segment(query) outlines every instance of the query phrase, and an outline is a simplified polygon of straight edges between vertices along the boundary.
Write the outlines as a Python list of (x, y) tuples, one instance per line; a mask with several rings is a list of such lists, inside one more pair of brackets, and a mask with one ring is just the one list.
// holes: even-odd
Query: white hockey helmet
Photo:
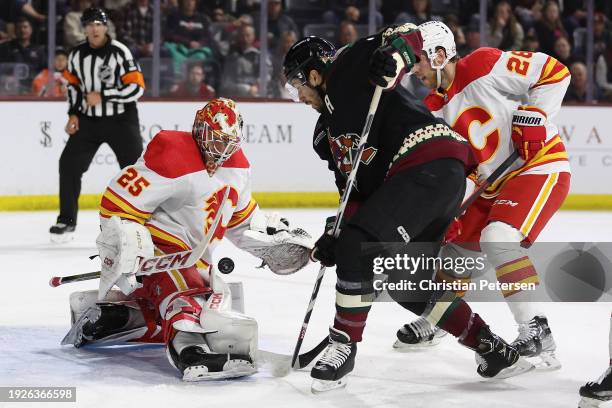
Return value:
[[(429, 21), (417, 26), (423, 39), (423, 46), (422, 51), (425, 52), (430, 61), (432, 68), (437, 71), (438, 88), (440, 85), (441, 79), (441, 75), (440, 71), (444, 68), (451, 59), (457, 55), (456, 46), (453, 34), (449, 27), (442, 22), (438, 21)], [(444, 48), (446, 54), (446, 59), (438, 66), (434, 61), (438, 47)]]

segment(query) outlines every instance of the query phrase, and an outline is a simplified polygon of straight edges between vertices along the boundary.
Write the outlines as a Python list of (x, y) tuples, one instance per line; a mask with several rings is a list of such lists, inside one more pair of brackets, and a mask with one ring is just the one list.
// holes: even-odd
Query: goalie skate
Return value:
[(357, 348), (355, 343), (350, 342), (349, 336), (345, 333), (330, 326), (329, 343), (323, 355), (317, 362), (311, 371), (311, 376), (313, 380), (311, 387), (312, 393), (316, 394), (346, 387), (347, 382), (347, 375), (353, 370)]
[(246, 355), (212, 353), (207, 344), (200, 344), (187, 347), (181, 351), (180, 356), (175, 352), (171, 346), (167, 347), (170, 362), (181, 372), (183, 381), (191, 382), (217, 380), (243, 377), (255, 374), (257, 370), (251, 358)]
[(98, 303), (90, 307), (77, 319), (61, 342), (61, 345), (71, 344), (77, 348), (92, 342), (110, 344), (117, 343), (133, 339), (144, 333), (147, 329), (140, 326), (134, 327), (130, 324), (130, 307), (124, 305), (112, 303)]
[(443, 330), (431, 325), (425, 318), (421, 317), (412, 322), (405, 325), (397, 331), (397, 339), (392, 347), (398, 351), (403, 352), (416, 350), (434, 346), (440, 343), (442, 337), (443, 337), (448, 333)]
[(579, 393), (582, 398), (579, 404), (579, 408), (597, 408), (612, 407), (612, 367), (611, 365), (596, 382), (589, 382), (580, 388)]
[(546, 317), (542, 316), (536, 316), (528, 322), (519, 324), (519, 336), (513, 341), (512, 346), (518, 350), (521, 356), (534, 365), (537, 370), (552, 370), (559, 369), (562, 365), (555, 355), (556, 345), (549, 326)]

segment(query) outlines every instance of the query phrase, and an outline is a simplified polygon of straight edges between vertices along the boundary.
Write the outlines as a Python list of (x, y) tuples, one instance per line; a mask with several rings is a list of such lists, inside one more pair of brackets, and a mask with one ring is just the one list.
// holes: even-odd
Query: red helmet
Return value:
[(209, 102), (206, 106), (196, 112), (192, 133), (194, 139), (199, 148), (206, 165), (208, 173), (212, 175), (218, 167), (234, 153), (239, 149), (242, 142), (242, 133), (243, 121), (234, 101), (226, 98), (215, 98)]

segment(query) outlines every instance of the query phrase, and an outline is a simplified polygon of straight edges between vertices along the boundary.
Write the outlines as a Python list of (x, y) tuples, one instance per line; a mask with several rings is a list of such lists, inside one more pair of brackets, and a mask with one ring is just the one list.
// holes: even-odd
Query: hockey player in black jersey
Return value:
[[(347, 374), (354, 368), (357, 343), (361, 341), (368, 313), (374, 298), (372, 262), (375, 255), (363, 257), (362, 243), (389, 242), (429, 242), (429, 256), (437, 255), (446, 229), (455, 215), (464, 197), (466, 175), (476, 165), (467, 142), (442, 121), (433, 117), (422, 104), (401, 87), (389, 88), (381, 97), (361, 159), (354, 188), (350, 195), (339, 237), (335, 238), (326, 231), (316, 243), (311, 257), (327, 266), (337, 265), (336, 313), (327, 348), (312, 370), (314, 393), (345, 386)], [(405, 59), (405, 72), (409, 72), (415, 56), (420, 55), (422, 40), (417, 30), (408, 31), (401, 28), (391, 28), (336, 51), (330, 43), (318, 37), (307, 37), (294, 44), (285, 57), (284, 70), (288, 89), (296, 100), (309, 105), (321, 114), (317, 122), (313, 142), (315, 151), (334, 173), (337, 187), (342, 194), (352, 167), (364, 122), (375, 88), (368, 79), (371, 55), (392, 44)], [(473, 313), (467, 303), (453, 293), (440, 291), (425, 294), (429, 301), (397, 301), (404, 307), (457, 337), (460, 343), (476, 351), (480, 363), (476, 371), (483, 377), (507, 377), (529, 370), (532, 366), (520, 360), (516, 350), (492, 332), (478, 314)], [(420, 270), (412, 278), (416, 280), (429, 280), (432, 270)]]

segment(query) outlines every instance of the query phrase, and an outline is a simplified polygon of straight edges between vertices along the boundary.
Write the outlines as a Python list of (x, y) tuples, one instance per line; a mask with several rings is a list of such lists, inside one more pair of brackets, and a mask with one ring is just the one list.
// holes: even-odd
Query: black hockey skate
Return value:
[(57, 243), (64, 243), (72, 240), (73, 236), (76, 226), (73, 224), (67, 224), (59, 221), (51, 227), (49, 231), (50, 233), (51, 241)]
[(412, 322), (405, 325), (397, 331), (397, 341), (393, 344), (393, 348), (401, 352), (434, 346), (440, 343), (441, 338), (445, 336), (447, 332), (435, 326), (432, 326), (424, 317), (420, 317)]
[[(242, 377), (251, 375), (257, 372), (256, 368), (251, 357), (243, 354), (217, 353), (213, 352), (202, 337), (202, 343), (186, 346), (178, 354), (172, 344), (166, 348), (170, 361), (183, 375), (182, 380), (191, 382), (210, 380), (217, 380)], [(199, 333), (192, 333), (178, 332), (177, 336), (184, 334), (191, 335), (202, 335)]]
[(521, 356), (527, 358), (537, 369), (546, 370), (550, 370), (559, 369), (562, 365), (555, 355), (556, 345), (547, 321), (546, 317), (542, 316), (536, 316), (528, 322), (519, 324), (519, 336), (512, 342), (512, 346), (518, 350)]
[(612, 401), (612, 367), (611, 365), (596, 382), (589, 382), (580, 388), (579, 393), (582, 398), (579, 404), (579, 408), (598, 408), (608, 401)]
[(78, 348), (88, 343), (103, 340), (106, 342), (119, 342), (126, 338), (126, 336), (131, 337), (133, 332), (141, 329), (142, 323), (134, 325), (134, 321), (140, 319), (132, 316), (130, 307), (122, 304), (108, 303), (98, 303), (87, 309), (73, 325), (68, 333), (61, 342), (62, 345), (71, 344)]
[(475, 349), (476, 353), (476, 360), (478, 364), (477, 373), (484, 378), (492, 378), (501, 379), (515, 376), (534, 369), (534, 366), (520, 357), (518, 350), (512, 346), (506, 343), (503, 339), (491, 332), (488, 327), (484, 327), (480, 331), (477, 337), (479, 344)]
[(329, 344), (325, 350), (323, 355), (317, 362), (311, 371), (311, 376), (313, 380), (311, 387), (311, 391), (315, 394), (345, 387), (346, 385), (346, 376), (353, 370), (357, 348), (356, 344), (351, 342), (349, 336), (345, 333), (330, 326)]

